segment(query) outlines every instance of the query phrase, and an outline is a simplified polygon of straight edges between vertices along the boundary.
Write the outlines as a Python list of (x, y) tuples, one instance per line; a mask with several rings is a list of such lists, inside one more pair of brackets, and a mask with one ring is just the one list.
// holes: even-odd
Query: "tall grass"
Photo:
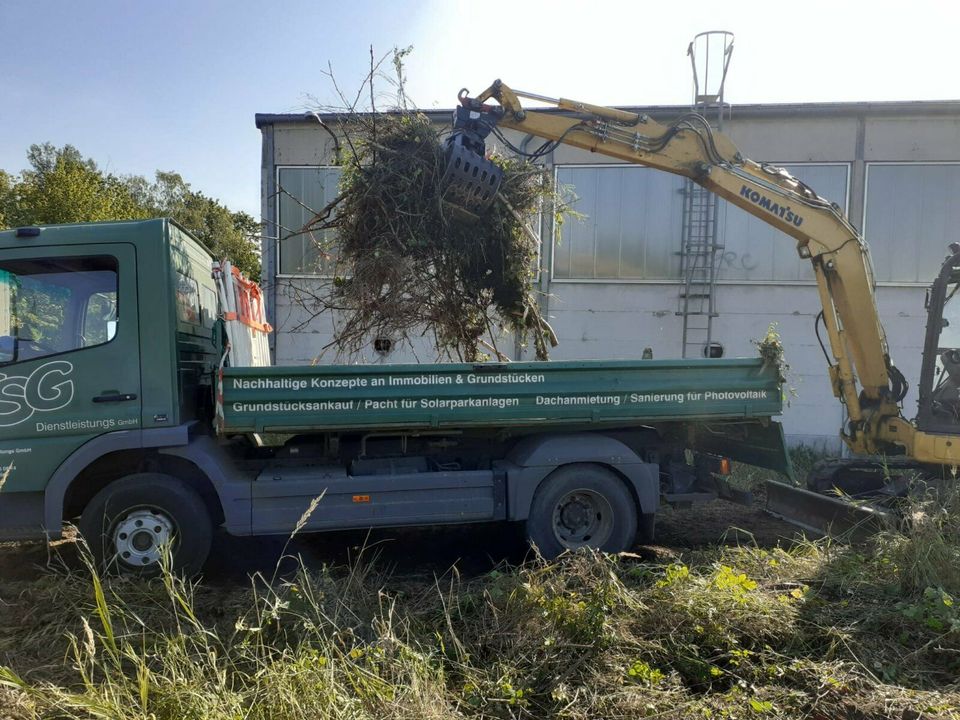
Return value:
[[(811, 717), (815, 718), (960, 717), (960, 585), (957, 578), (960, 531), (956, 501), (942, 507), (918, 502), (908, 524), (860, 548), (803, 541), (787, 548), (734, 547), (694, 552), (673, 564), (651, 564), (634, 557), (578, 552), (553, 563), (534, 562), (465, 580), (454, 570), (429, 582), (385, 575), (371, 556), (344, 568), (299, 569), (284, 578), (254, 576), (249, 587), (229, 590), (188, 582), (170, 573), (149, 582), (100, 578), (89, 561), (84, 572), (58, 576), (35, 592), (29, 602), (62, 605), (50, 658), (67, 660), (46, 668), (25, 667), (14, 652), (0, 674), (0, 713), (17, 718), (136, 718), (175, 719), (456, 718)], [(32, 642), (51, 645), (51, 628), (22, 628), (23, 658)]]
[[(763, 491), (764, 482), (772, 476), (772, 471), (738, 462), (733, 464), (733, 471), (727, 479), (736, 489), (758, 491)], [(831, 457), (830, 454), (821, 449), (801, 444), (790, 449), (789, 453), (796, 481), (802, 483), (816, 463)], [(791, 482), (785, 475), (778, 475), (779, 479), (784, 482)]]

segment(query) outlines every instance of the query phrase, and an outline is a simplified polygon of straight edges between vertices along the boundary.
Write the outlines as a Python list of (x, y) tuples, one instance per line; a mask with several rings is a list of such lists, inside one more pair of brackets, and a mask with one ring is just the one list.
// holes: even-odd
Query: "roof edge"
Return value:
[[(789, 103), (728, 105), (732, 117), (824, 116), (884, 115), (917, 113), (930, 115), (955, 114), (960, 116), (960, 99), (948, 100), (925, 101), (870, 101), (814, 103)], [(348, 113), (314, 113), (308, 112), (291, 114), (255, 113), (255, 122), (258, 130), (268, 125), (320, 122), (340, 123)], [(614, 106), (624, 111), (661, 116), (677, 115), (692, 110), (688, 105), (621, 106)], [(452, 115), (453, 109), (420, 110), (430, 119), (440, 122), (448, 120)], [(567, 111), (555, 108), (535, 108), (546, 113), (571, 114)], [(365, 116), (370, 113), (358, 113)]]

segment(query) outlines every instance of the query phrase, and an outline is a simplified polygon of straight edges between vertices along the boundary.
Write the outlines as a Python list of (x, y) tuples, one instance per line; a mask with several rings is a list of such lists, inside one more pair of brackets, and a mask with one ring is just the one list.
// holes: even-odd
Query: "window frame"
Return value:
[[(870, 240), (866, 224), (868, 208), (870, 170), (872, 166), (960, 166), (960, 161), (954, 160), (945, 160), (939, 161), (935, 160), (915, 161), (910, 160), (906, 161), (864, 161), (864, 179), (862, 213), (860, 225), (862, 234), (869, 248)], [(929, 280), (907, 281), (899, 281), (879, 280), (875, 281), (875, 286), (881, 287), (928, 288), (933, 281), (934, 275)]]
[(343, 172), (343, 166), (334, 164), (279, 164), (274, 166), (274, 185), (276, 189), (276, 201), (274, 206), (276, 234), (274, 258), (276, 270), (274, 276), (279, 279), (316, 279), (331, 280), (336, 277), (335, 275), (319, 273), (282, 273), (281, 255), (282, 235), (284, 231), (280, 214), (281, 201), (280, 188), (280, 171), (288, 169), (306, 169), (325, 170), (337, 169)]
[[(94, 345), (81, 345), (53, 353), (27, 358), (21, 358), (17, 357), (7, 361), (0, 361), (0, 368), (14, 367), (23, 363), (44, 360), (55, 358), (82, 351), (104, 347), (116, 341), (121, 329), (120, 319), (121, 315), (121, 259), (115, 255), (100, 253), (102, 254), (87, 254), (67, 255), (61, 254), (18, 257), (9, 258), (10, 261), (21, 262), (31, 262), (43, 260), (71, 260), (108, 259), (112, 261), (114, 266), (113, 273), (116, 281), (115, 320), (117, 324), (115, 333), (105, 341)], [(76, 326), (73, 330), (78, 331), (76, 339), (81, 337), (90, 299), (97, 293), (91, 293), (81, 302), (76, 303)], [(16, 330), (19, 336), (20, 325), (15, 325)], [(73, 292), (71, 288), (71, 305)]]
[[(614, 278), (591, 278), (557, 277), (555, 273), (556, 248), (557, 240), (555, 233), (555, 227), (551, 220), (551, 241), (549, 271), (550, 283), (565, 284), (638, 284), (661, 285), (674, 285), (683, 284), (683, 278), (673, 279)], [(553, 179), (555, 187), (559, 187), (558, 174), (560, 169), (576, 168), (591, 169), (618, 168), (639, 168), (666, 175), (670, 174), (636, 163), (624, 162), (588, 163), (562, 163), (553, 165)]]
[[(174, 289), (175, 301), (178, 322), (190, 325), (199, 326), (203, 326), (203, 315), (200, 292), (200, 285), (195, 278), (179, 270), (174, 269), (174, 273), (176, 278), (177, 285)], [(194, 302), (190, 309), (196, 312), (196, 321), (186, 317), (182, 314), (184, 306), (181, 302), (181, 298), (180, 287), (183, 282), (189, 283), (192, 290), (191, 296)]]
[[(549, 269), (550, 282), (560, 284), (582, 284), (665, 285), (683, 285), (685, 279), (681, 276), (675, 279), (609, 278), (582, 278), (556, 277), (554, 273), (555, 248), (551, 246)], [(845, 168), (844, 199), (843, 211), (849, 218), (849, 210), (851, 202), (852, 173), (853, 161), (781, 161), (764, 161), (765, 164), (777, 166), (840, 166)], [(719, 285), (743, 285), (816, 286), (816, 279), (804, 280), (759, 280), (725, 279), (719, 276), (715, 282)], [(594, 168), (647, 167), (636, 163), (616, 162), (608, 163), (563, 163), (554, 165), (554, 182), (557, 183), (557, 171), (561, 168)], [(867, 193), (864, 189), (864, 200)]]

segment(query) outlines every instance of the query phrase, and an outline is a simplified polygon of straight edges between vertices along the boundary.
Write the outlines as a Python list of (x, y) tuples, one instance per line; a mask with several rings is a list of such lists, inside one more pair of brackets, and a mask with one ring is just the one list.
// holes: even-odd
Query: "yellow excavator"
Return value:
[[(454, 118), (454, 130), (448, 141), (447, 185), (457, 202), (476, 212), (494, 200), (502, 174), (485, 153), (485, 140), (491, 133), (510, 147), (501, 130), (510, 129), (542, 138), (547, 142), (533, 155), (538, 158), (560, 143), (622, 160), (684, 176), (794, 238), (799, 255), (812, 263), (822, 307), (815, 329), (825, 327), (830, 352), (824, 347), (833, 394), (845, 405), (848, 421), (839, 435), (856, 457), (821, 464), (808, 479), (808, 490), (786, 494), (774, 489), (781, 513), (819, 530), (843, 513), (825, 506), (815, 496), (837, 489), (852, 496), (902, 496), (913, 477), (948, 479), (960, 463), (960, 244), (955, 243), (927, 294), (928, 317), (919, 387), (919, 411), (914, 421), (904, 418), (902, 403), (909, 385), (891, 360), (876, 303), (875, 286), (868, 245), (840, 208), (779, 167), (746, 159), (729, 139), (714, 130), (700, 114), (688, 113), (665, 125), (643, 114), (515, 90), (498, 80), (474, 98), (462, 89)], [(559, 110), (524, 109), (520, 98), (545, 103)]]

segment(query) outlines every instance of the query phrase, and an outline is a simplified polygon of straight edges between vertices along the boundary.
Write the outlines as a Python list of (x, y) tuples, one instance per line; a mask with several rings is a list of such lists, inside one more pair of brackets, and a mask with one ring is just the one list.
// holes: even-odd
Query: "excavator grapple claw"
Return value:
[(485, 138), (495, 127), (496, 108), (489, 108), (470, 98), (466, 90), (462, 90), (458, 97), (461, 104), (453, 113), (453, 132), (445, 141), (446, 165), (441, 182), (444, 200), (471, 214), (486, 208), (494, 201), (503, 178), (503, 170), (486, 156)]
[[(443, 190), (443, 199), (472, 213), (486, 208), (493, 202), (503, 177), (503, 172), (497, 165), (476, 150), (476, 143), (464, 132), (455, 131), (446, 141), (446, 166), (441, 182)], [(481, 148), (484, 141), (480, 140)]]

